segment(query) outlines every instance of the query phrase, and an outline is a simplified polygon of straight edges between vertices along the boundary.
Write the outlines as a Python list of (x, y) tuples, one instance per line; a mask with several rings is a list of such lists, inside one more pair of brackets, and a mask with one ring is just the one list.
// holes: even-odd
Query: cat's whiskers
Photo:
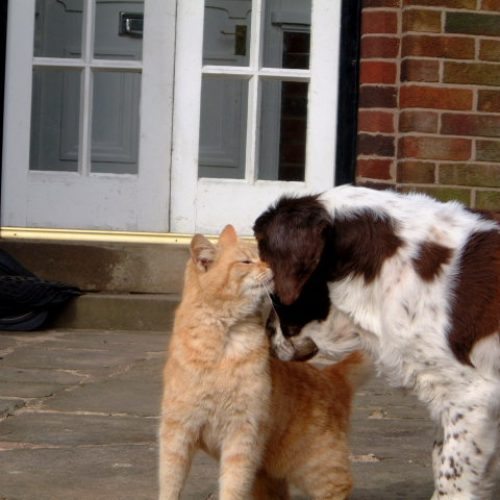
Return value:
[(267, 296), (269, 299), (271, 306), (272, 309), (276, 315), (278, 314), (274, 305), (274, 302), (272, 298), (272, 291), (267, 287), (269, 286), (265, 285), (264, 286)]

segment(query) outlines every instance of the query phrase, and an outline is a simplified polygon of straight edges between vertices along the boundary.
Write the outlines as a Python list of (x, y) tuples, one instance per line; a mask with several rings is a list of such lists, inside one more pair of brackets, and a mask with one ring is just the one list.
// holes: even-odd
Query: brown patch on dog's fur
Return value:
[(388, 216), (379, 216), (367, 208), (340, 220), (335, 220), (335, 250), (333, 280), (342, 279), (350, 275), (362, 275), (367, 284), (372, 282), (380, 272), (385, 261), (394, 255), (403, 242), (395, 232), (395, 222)]
[(448, 340), (453, 353), (460, 362), (467, 364), (471, 364), (469, 356), (472, 348), (477, 341), (499, 331), (500, 315), (500, 233), (494, 229), (490, 231), (473, 233), (464, 247), (461, 259), (451, 314), (451, 328)]
[(413, 263), (415, 270), (423, 280), (428, 282), (433, 280), (441, 271), (443, 265), (449, 263), (452, 255), (452, 250), (448, 248), (433, 242), (425, 242), (420, 245), (418, 257), (413, 258)]

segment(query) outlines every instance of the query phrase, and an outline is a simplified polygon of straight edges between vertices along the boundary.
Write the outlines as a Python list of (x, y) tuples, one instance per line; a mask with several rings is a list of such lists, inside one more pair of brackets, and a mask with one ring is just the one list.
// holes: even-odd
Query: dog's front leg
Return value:
[(443, 413), (442, 418), (444, 432), (442, 443), (436, 443), (433, 452), (434, 469), (436, 488), (433, 499), (474, 500), (489, 500), (493, 489), (492, 470), (495, 458), (498, 429), (498, 425), (496, 421), (483, 406), (471, 403), (467, 405), (456, 405)]

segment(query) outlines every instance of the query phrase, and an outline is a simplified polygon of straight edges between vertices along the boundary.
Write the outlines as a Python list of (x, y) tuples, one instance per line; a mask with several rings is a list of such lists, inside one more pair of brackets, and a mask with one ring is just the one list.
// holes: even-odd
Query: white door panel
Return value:
[(269, 204), (283, 194), (289, 192), (307, 194), (311, 192), (323, 190), (325, 186), (319, 186), (315, 189), (307, 187), (304, 183), (290, 182), (279, 182), (257, 181), (253, 185), (250, 193), (248, 182), (229, 179), (220, 179), (220, 180), (200, 178), (197, 185), (196, 212), (196, 227), (195, 231), (210, 234), (217, 234), (225, 224), (233, 224), (241, 234), (251, 235), (253, 223), (257, 216), (267, 208)]
[[(118, 179), (111, 176), (102, 176), (98, 179), (88, 177), (80, 178), (75, 174), (62, 176), (58, 173), (49, 173), (45, 174), (33, 173), (30, 177), (30, 187), (31, 193), (27, 200), (26, 215), (28, 220), (37, 220), (38, 226), (43, 227), (54, 227), (54, 213), (59, 213), (59, 228), (84, 228), (89, 226), (89, 221), (95, 221), (95, 225), (102, 230), (116, 230), (117, 226), (124, 230), (136, 231), (138, 223), (136, 209), (139, 199), (138, 184), (134, 176), (122, 176)], [(103, 204), (107, 206), (122, 206), (121, 211), (110, 211), (103, 213)], [(61, 196), (61, 193), (71, 193), (71, 196)], [(126, 205), (122, 202), (127, 199)]]
[[(319, 0), (64, 0), (16, 0), (9, 3), (4, 124), (1, 226), (217, 233), (226, 223), (233, 223), (242, 234), (250, 234), (255, 217), (280, 195), (287, 192), (314, 193), (333, 186), (336, 131), (340, 16), (341, 1)], [(137, 37), (139, 28), (131, 21), (132, 34), (119, 34), (119, 14), (139, 12), (144, 4), (144, 38)], [(40, 14), (35, 25), (35, 4)]]
[[(175, 1), (153, 0), (75, 0), (60, 2), (53, 0), (20, 0), (9, 4), (6, 93), (1, 224), (5, 226), (159, 231), (167, 231), (169, 227), (171, 127), (173, 90), (173, 56), (175, 37)], [(120, 12), (141, 14), (144, 8), (144, 37), (119, 32)]]
[[(233, 223), (242, 234), (251, 234), (255, 217), (270, 203), (283, 193), (292, 192), (308, 193), (321, 191), (333, 186), (335, 150), (340, 22), (340, 3), (329, 0), (312, 0), (312, 11), (307, 1), (261, 0), (246, 1), (208, 0), (204, 2), (182, 2), (178, 3), (173, 145), (171, 225), (173, 231), (216, 233), (227, 223)], [(297, 182), (284, 182), (277, 164), (287, 157), (283, 144), (293, 153), (291, 141), (286, 139), (284, 118), (293, 118), (294, 109), (308, 108), (300, 117), (303, 136), (302, 152), (297, 150), (305, 166)], [(307, 66), (286, 64), (285, 37), (291, 33), (311, 33)], [(236, 48), (236, 25), (247, 25), (246, 55), (231, 59), (227, 53)], [(238, 98), (223, 87), (226, 81), (235, 88), (238, 81), (247, 89), (239, 92)], [(239, 157), (239, 164), (229, 176), (220, 172), (225, 161), (234, 163)], [(286, 82), (302, 84), (302, 94), (294, 96), (292, 87), (287, 89)], [(204, 41), (206, 50), (185, 56), (189, 46), (202, 46)], [(230, 29), (234, 35), (232, 43), (217, 35)], [(212, 98), (200, 90), (212, 81)], [(219, 44), (207, 37), (207, 33), (218, 39)], [(219, 58), (207, 56), (217, 53)], [(242, 149), (238, 155), (236, 144)], [(204, 25), (205, 41), (202, 34)]]

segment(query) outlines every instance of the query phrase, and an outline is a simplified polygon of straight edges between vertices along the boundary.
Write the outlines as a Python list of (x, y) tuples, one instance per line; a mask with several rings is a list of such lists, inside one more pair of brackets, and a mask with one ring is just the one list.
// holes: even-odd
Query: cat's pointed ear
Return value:
[(223, 246), (233, 245), (237, 243), (238, 237), (235, 228), (231, 225), (230, 224), (225, 226), (225, 227), (222, 231), (219, 237), (219, 243), (222, 247)]
[(200, 234), (196, 234), (191, 240), (190, 249), (191, 256), (198, 270), (203, 272), (207, 271), (210, 266), (213, 262), (215, 257), (215, 246), (204, 236)]

